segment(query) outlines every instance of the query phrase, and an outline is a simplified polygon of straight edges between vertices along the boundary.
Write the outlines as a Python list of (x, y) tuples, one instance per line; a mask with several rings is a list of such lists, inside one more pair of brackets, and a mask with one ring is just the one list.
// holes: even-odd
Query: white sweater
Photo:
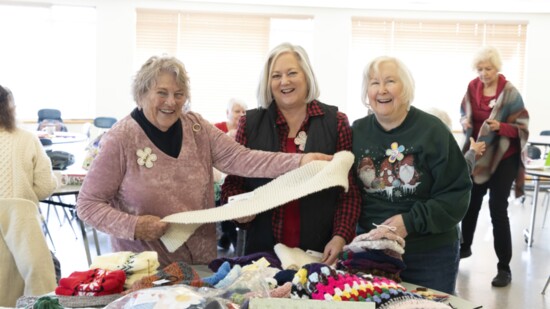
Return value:
[(46, 198), (54, 191), (57, 185), (57, 179), (52, 171), (51, 162), (49, 158), (46, 154), (37, 136), (32, 132), (18, 128), (14, 131), (10, 133), (0, 128), (0, 198), (21, 198), (33, 201), (36, 205), (39, 200)]

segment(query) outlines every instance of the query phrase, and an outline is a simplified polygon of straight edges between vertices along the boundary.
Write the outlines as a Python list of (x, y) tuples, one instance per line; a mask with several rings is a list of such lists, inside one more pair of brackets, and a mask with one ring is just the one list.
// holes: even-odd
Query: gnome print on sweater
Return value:
[(374, 149), (365, 149), (365, 156), (359, 160), (357, 173), (363, 184), (363, 190), (369, 193), (373, 193), (390, 200), (398, 200), (405, 199), (410, 195), (414, 194), (419, 183), (420, 175), (418, 171), (415, 167), (415, 158), (411, 151), (404, 146), (394, 142), (383, 153)]

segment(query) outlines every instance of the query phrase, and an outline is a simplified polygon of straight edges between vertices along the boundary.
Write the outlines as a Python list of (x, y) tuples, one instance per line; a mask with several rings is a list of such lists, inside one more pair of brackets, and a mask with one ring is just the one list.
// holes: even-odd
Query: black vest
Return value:
[[(300, 199), (300, 248), (304, 250), (310, 249), (323, 253), (325, 245), (332, 239), (333, 223), (337, 200), (342, 188), (330, 188), (307, 196)], [(260, 108), (247, 111), (246, 120), (246, 134), (248, 142), (247, 148), (276, 152), (280, 151), (280, 146), (278, 128), (276, 124), (277, 114), (276, 104), (272, 103), (267, 109)], [(337, 127), (337, 107), (331, 106), (318, 102), (325, 115), (310, 117), (306, 143), (304, 152), (318, 152), (329, 154), (335, 154), (338, 136)], [(247, 229), (247, 234), (245, 250), (245, 255), (258, 252), (272, 251), (275, 244), (272, 228), (272, 210), (257, 215)], [(245, 188), (247, 192), (267, 183), (272, 179), (258, 178), (246, 178), (245, 183)]]

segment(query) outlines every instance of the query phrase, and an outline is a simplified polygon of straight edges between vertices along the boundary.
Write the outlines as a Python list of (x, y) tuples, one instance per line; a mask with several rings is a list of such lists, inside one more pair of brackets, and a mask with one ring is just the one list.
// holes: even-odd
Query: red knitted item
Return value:
[(97, 296), (121, 293), (123, 289), (126, 278), (124, 271), (120, 270), (116, 270), (110, 271), (102, 269), (93, 269), (87, 271), (77, 272), (73, 272), (69, 277), (63, 278), (59, 281), (59, 285), (55, 291), (56, 295), (75, 296)]

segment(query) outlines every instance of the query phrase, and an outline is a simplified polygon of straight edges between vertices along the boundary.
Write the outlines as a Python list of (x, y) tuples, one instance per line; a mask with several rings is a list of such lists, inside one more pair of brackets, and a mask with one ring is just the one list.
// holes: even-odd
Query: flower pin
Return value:
[(494, 99), (493, 99), (489, 102), (489, 106), (488, 104), (489, 108), (493, 109), (496, 104), (496, 100)]
[(296, 145), (299, 145), (299, 149), (302, 151), (304, 151), (306, 142), (307, 140), (307, 136), (306, 132), (302, 131), (300, 131), (296, 137), (294, 141)]
[(403, 153), (401, 153), (405, 150), (403, 145), (399, 145), (399, 147), (397, 142), (393, 142), (391, 145), (391, 149), (386, 149), (386, 155), (389, 156), (389, 162), (393, 164), (396, 160), (401, 161), (404, 157)]
[(145, 167), (149, 168), (153, 167), (153, 162), (157, 160), (157, 158), (156, 154), (153, 154), (151, 148), (147, 147), (146, 147), (142, 150), (143, 149), (138, 149), (136, 153), (138, 157), (137, 162), (140, 166), (144, 166), (145, 164)]

